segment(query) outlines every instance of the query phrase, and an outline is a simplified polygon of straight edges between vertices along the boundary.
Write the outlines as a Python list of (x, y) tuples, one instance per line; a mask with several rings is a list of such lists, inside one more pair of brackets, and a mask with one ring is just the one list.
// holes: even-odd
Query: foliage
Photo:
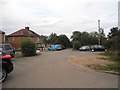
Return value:
[(106, 41), (110, 44), (106, 47), (109, 47), (109, 49), (116, 50), (120, 50), (120, 29), (119, 31), (117, 27), (112, 27), (114, 28), (111, 28), (109, 33), (108, 36), (108, 41)]
[(116, 51), (108, 50), (108, 51), (100, 54), (101, 55), (108, 56), (109, 57), (108, 60), (115, 61), (120, 61), (120, 56), (118, 55), (119, 53), (118, 49), (117, 51), (115, 50)]
[[(93, 45), (98, 44), (99, 34), (98, 32), (92, 32), (90, 33), (86, 32), (74, 31), (72, 36), (71, 37), (72, 41), (79, 41), (80, 42), (82, 46), (87, 45)], [(101, 38), (101, 42), (105, 37), (104, 31), (103, 28), (100, 34)]]
[[(118, 50), (112, 51), (110, 50), (106, 52), (99, 54), (102, 55), (107, 56), (106, 60), (109, 60), (113, 62), (112, 64), (108, 64), (107, 66), (103, 67), (96, 67), (99, 69), (109, 70), (118, 71), (120, 72), (120, 64), (119, 66), (120, 60), (120, 52)], [(102, 59), (102, 58), (101, 57), (101, 59)], [(104, 60), (105, 60), (105, 59), (104, 58)]]
[(58, 37), (56, 33), (51, 33), (49, 37), (48, 38), (48, 43), (52, 44), (56, 44), (55, 43)]
[(73, 44), (73, 49), (78, 50), (81, 46), (80, 42), (78, 41), (74, 41)]
[(65, 48), (71, 47), (71, 43), (69, 39), (66, 35), (62, 34), (58, 36), (56, 33), (52, 33), (48, 38), (49, 45), (50, 44), (63, 44), (61, 45), (65, 46)]
[(30, 40), (28, 40), (24, 41), (21, 45), (21, 49), (23, 56), (35, 56), (36, 54), (36, 44)]
[(61, 44), (66, 47), (66, 48), (71, 46), (71, 43), (67, 36), (62, 34), (63, 35), (59, 35), (55, 43), (56, 44)]
[(44, 36), (43, 42), (45, 45), (49, 43), (48, 38), (48, 36)]

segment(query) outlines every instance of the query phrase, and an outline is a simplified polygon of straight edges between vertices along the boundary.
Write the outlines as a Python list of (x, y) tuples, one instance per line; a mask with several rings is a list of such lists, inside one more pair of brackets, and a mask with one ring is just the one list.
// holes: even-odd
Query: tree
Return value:
[(80, 42), (78, 41), (73, 41), (73, 49), (78, 50), (81, 46)]
[(111, 28), (109, 33), (108, 36), (108, 40), (110, 43), (109, 47), (113, 50), (120, 50), (120, 29), (119, 31), (118, 27), (115, 27)]
[(69, 39), (66, 35), (62, 34), (58, 36), (57, 35), (56, 33), (54, 33), (50, 34), (50, 36), (48, 38), (49, 45), (50, 44), (63, 44), (61, 45), (65, 46), (65, 48), (71, 47), (71, 43)]
[(48, 38), (48, 42), (51, 44), (55, 44), (56, 41), (58, 37), (56, 33), (51, 33), (49, 37)]
[(82, 46), (87, 45), (91, 45), (98, 44), (98, 38), (99, 34), (97, 32), (87, 33), (89, 32), (84, 32), (74, 31), (72, 37), (71, 35), (72, 42), (77, 41), (79, 41), (80, 42)]
[(63, 44), (61, 45), (65, 46), (65, 48), (71, 47), (71, 43), (69, 39), (66, 35), (62, 34), (61, 35), (60, 34), (55, 42), (55, 44)]
[(48, 38), (48, 36), (44, 36), (43, 42), (45, 45), (49, 43)]
[(112, 38), (112, 37), (120, 35), (120, 30), (118, 30), (118, 27), (113, 27), (112, 29), (111, 27), (109, 34), (108, 33), (108, 38)]
[(23, 56), (28, 56), (26, 57), (31, 56), (35, 56), (36, 54), (36, 44), (30, 40), (28, 40), (24, 41), (21, 45), (21, 49)]
[(90, 45), (94, 45), (99, 43), (98, 38), (99, 40), (99, 33), (97, 32), (92, 32), (90, 33), (90, 37), (89, 41)]
[(71, 37), (72, 41), (80, 41), (81, 37), (81, 32), (77, 31), (75, 31), (71, 34), (73, 34)]

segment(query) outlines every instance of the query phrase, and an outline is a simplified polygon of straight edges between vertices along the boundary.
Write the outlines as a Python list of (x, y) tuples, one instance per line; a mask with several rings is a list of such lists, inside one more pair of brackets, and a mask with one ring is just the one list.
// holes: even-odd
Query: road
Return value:
[(20, 58), (16, 59), (13, 60), (15, 66), (14, 70), (3, 84), (3, 88), (118, 88), (118, 76), (116, 75), (109, 74), (92, 71), (85, 71), (84, 69), (72, 64), (67, 61), (67, 57), (78, 54), (83, 55), (81, 54), (91, 53), (89, 52), (72, 51), (71, 49), (65, 49), (67, 50), (59, 51), (43, 52), (41, 55), (33, 57)]

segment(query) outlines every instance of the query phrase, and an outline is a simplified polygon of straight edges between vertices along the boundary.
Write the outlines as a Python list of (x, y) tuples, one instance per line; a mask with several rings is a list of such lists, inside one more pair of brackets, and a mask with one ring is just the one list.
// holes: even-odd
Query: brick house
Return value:
[(29, 39), (36, 43), (36, 45), (44, 44), (43, 43), (44, 36), (41, 35), (41, 36), (33, 31), (28, 28), (30, 27), (25, 27), (25, 29), (21, 29), (7, 36), (8, 38), (8, 42), (16, 49), (20, 49), (21, 45), (22, 42)]
[(5, 41), (5, 32), (4, 32), (0, 30), (0, 43), (4, 43)]

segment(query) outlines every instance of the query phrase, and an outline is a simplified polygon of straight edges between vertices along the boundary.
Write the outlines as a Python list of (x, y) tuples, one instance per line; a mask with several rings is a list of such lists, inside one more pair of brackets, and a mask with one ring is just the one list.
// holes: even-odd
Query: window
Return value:
[(13, 36), (13, 40), (14, 42), (14, 38)]
[(12, 49), (10, 45), (5, 45), (4, 44), (5, 50), (11, 50)]

